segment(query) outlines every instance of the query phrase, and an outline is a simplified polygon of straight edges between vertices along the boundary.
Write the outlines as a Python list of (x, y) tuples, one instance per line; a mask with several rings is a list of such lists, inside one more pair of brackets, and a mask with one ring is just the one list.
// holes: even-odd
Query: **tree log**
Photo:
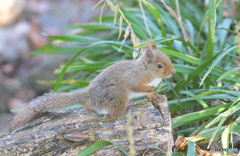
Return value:
[[(12, 134), (7, 135), (0, 137), (0, 155), (59, 155), (75, 155), (98, 140), (104, 140), (109, 141), (121, 147), (129, 153), (129, 138), (131, 138), (134, 142), (134, 149), (137, 155), (159, 155), (164, 154), (171, 155), (172, 143), (171, 120), (166, 97), (162, 96), (161, 100), (155, 104), (155, 108), (152, 103), (145, 100), (141, 100), (130, 103), (125, 114), (132, 116), (131, 124), (128, 123), (129, 117), (125, 116), (117, 120), (112, 120), (106, 117), (97, 115), (96, 113), (84, 109), (76, 110), (71, 112), (52, 115), (52, 114), (47, 115), (31, 122), (21, 129)], [(119, 150), (116, 146), (112, 145), (100, 149), (91, 155), (126, 155)], [(82, 139), (77, 142), (68, 140), (63, 136), (69, 134), (74, 134), (76, 133), (81, 135)], [(129, 124), (133, 131), (133, 135), (129, 136)], [(161, 107), (162, 117), (159, 109), (159, 105)]]

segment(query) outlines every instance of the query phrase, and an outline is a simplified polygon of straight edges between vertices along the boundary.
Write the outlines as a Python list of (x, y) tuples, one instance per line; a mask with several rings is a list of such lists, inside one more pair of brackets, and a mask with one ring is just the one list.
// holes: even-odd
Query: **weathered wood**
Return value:
[[(75, 155), (98, 140), (105, 140), (113, 142), (129, 152), (128, 130), (129, 130), (127, 116), (114, 121), (103, 116), (99, 117), (96, 113), (83, 109), (75, 110), (75, 111), (58, 115), (48, 115), (40, 118), (28, 124), (22, 129), (11, 135), (2, 136), (0, 139), (0, 155)], [(131, 114), (133, 118), (131, 124), (133, 131), (133, 140), (135, 143), (134, 148), (136, 151), (136, 155), (158, 155), (165, 154), (170, 155), (172, 144), (171, 123), (166, 96), (162, 96), (161, 101), (156, 105), (161, 106), (161, 110), (163, 114), (163, 118), (162, 118), (158, 109), (154, 108), (152, 104), (146, 100), (142, 100), (130, 103), (130, 105), (127, 110), (127, 114)], [(124, 155), (116, 146), (108, 146), (95, 152), (93, 155)], [(64, 135), (72, 132), (79, 132), (86, 138), (82, 141), (78, 142), (69, 141), (64, 138)]]

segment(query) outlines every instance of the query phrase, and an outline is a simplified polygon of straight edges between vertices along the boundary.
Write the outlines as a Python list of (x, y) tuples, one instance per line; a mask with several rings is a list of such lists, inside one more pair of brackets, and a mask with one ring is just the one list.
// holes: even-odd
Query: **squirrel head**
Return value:
[(158, 49), (157, 45), (152, 41), (148, 44), (146, 46), (147, 48), (143, 58), (144, 59), (144, 63), (146, 70), (148, 70), (154, 77), (159, 78), (166, 78), (170, 77), (176, 73), (176, 72), (171, 61), (169, 57)]

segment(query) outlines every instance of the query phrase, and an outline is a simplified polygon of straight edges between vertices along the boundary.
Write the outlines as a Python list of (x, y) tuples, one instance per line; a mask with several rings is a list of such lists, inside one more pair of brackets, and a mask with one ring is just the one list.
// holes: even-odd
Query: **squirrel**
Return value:
[(133, 61), (121, 61), (117, 63), (110, 66), (102, 71), (96, 78), (92, 80), (88, 87), (83, 90), (75, 92), (66, 93), (62, 93), (46, 94), (30, 102), (12, 118), (10, 130), (13, 131), (21, 126), (25, 124), (40, 114), (46, 112), (53, 111), (58, 109), (62, 109), (77, 103), (83, 105), (86, 109), (94, 111), (100, 114), (108, 114), (109, 118), (116, 119), (120, 117), (124, 114), (127, 107), (127, 103), (131, 98), (143, 96), (147, 95), (150, 100), (155, 100), (153, 99), (158, 97), (152, 93), (155, 91), (155, 87), (160, 83), (163, 78), (167, 78), (172, 76), (176, 72), (171, 61), (167, 55), (160, 51), (155, 43), (152, 41), (146, 45), (146, 52), (140, 56), (139, 60)]

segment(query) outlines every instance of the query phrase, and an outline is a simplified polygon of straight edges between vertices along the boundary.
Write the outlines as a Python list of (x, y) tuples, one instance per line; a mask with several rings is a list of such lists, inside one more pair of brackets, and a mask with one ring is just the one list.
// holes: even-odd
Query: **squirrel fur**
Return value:
[(122, 61), (117, 63), (110, 66), (104, 70), (93, 80), (91, 82), (88, 87), (83, 90), (75, 92), (67, 93), (62, 93), (46, 94), (30, 102), (12, 118), (11, 127), (11, 131), (16, 129), (25, 124), (40, 114), (45, 112), (57, 110), (73, 105), (78, 103), (82, 105), (87, 109), (97, 112), (99, 114), (108, 114), (110, 118), (116, 119), (124, 114), (127, 106), (128, 101), (132, 98), (147, 95), (151, 99), (155, 99), (153, 93), (155, 90), (155, 88), (163, 78), (167, 78), (172, 76), (175, 72), (175, 70), (171, 61), (167, 55), (160, 51), (158, 49), (154, 42), (150, 42), (150, 44), (147, 44), (146, 52), (136, 61)]

